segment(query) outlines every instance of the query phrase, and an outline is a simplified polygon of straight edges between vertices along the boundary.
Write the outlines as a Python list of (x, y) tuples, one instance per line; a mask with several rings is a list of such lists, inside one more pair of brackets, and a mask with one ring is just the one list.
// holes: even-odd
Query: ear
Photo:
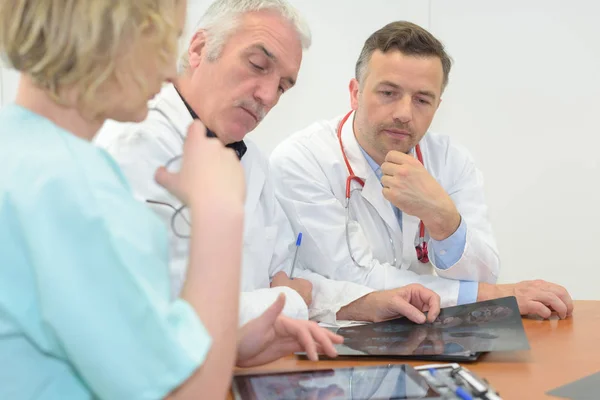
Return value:
[(358, 99), (360, 89), (360, 85), (358, 81), (354, 78), (350, 81), (349, 85), (350, 97), (351, 106), (352, 110), (357, 111), (359, 102)]
[(202, 57), (202, 53), (205, 47), (206, 43), (206, 34), (204, 30), (198, 30), (193, 36), (190, 42), (188, 50), (188, 55), (189, 63), (191, 68), (196, 68), (200, 64)]

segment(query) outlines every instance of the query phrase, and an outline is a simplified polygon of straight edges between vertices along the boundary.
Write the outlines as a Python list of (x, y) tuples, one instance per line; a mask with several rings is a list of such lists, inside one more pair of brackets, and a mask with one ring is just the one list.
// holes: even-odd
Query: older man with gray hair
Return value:
[(310, 30), (293, 7), (283, 0), (217, 0), (206, 11), (181, 62), (181, 76), (170, 85), (166, 86), (152, 103), (148, 119), (141, 124), (129, 125), (115, 134), (109, 131), (103, 144), (121, 165), (139, 199), (148, 203), (171, 228), (170, 236), (171, 278), (174, 297), (179, 293), (186, 271), (188, 248), (187, 234), (189, 227), (186, 208), (153, 180), (153, 173), (159, 165), (176, 168), (188, 126), (194, 118), (200, 119), (214, 136), (236, 151), (246, 173), (247, 190), (240, 309), (240, 324), (257, 317), (283, 292), (286, 297), (285, 315), (335, 323), (339, 319), (381, 320), (404, 314), (417, 322), (425, 322), (423, 311), (430, 310), (429, 319), (435, 318), (440, 300), (435, 293), (419, 285), (381, 292), (354, 283), (329, 280), (299, 265), (292, 269), (293, 250), (296, 237), (276, 198), (270, 176), (268, 162), (255, 145), (245, 138), (278, 102), (281, 96), (295, 85), (304, 50), (311, 46)]

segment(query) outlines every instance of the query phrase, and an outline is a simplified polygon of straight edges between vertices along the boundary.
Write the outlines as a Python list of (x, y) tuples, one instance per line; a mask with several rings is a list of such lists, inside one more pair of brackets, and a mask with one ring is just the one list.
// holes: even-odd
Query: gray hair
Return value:
[[(199, 21), (194, 32), (201, 30), (205, 30), (207, 38), (206, 52), (208, 60), (216, 60), (219, 56), (227, 40), (235, 30), (239, 27), (240, 21), (240, 17), (247, 13), (265, 10), (271, 10), (277, 12), (294, 26), (296, 30), (303, 49), (308, 49), (311, 44), (312, 38), (309, 26), (294, 7), (287, 0), (216, 0), (209, 7)], [(189, 66), (188, 52), (187, 47), (180, 58), (179, 71), (185, 71)]]

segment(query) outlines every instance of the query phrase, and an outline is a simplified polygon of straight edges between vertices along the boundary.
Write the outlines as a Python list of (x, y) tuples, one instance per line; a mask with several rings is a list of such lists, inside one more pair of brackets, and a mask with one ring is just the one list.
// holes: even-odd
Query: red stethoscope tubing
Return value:
[[(346, 200), (349, 201), (351, 193), (351, 184), (354, 180), (364, 188), (364, 180), (355, 175), (344, 150), (342, 139), (342, 128), (345, 123), (353, 112), (351, 110), (340, 122), (337, 129), (337, 135), (344, 162), (345, 162), (349, 175), (346, 180)], [(429, 263), (427, 242), (425, 240), (425, 227), (422, 221), (419, 222), (419, 244), (415, 246), (418, 260), (423, 263)], [(415, 150), (418, 159), (423, 165), (423, 158), (419, 143), (417, 144)]]

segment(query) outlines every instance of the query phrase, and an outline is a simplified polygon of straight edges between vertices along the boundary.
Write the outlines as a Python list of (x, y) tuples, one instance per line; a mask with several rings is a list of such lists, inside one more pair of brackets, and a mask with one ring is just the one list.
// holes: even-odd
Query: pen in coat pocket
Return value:
[(302, 233), (300, 232), (297, 237), (296, 243), (296, 247), (295, 254), (294, 256), (290, 274), (290, 279), (293, 279), (294, 270), (297, 262), (297, 260), (300, 244), (301, 246), (302, 238)]

